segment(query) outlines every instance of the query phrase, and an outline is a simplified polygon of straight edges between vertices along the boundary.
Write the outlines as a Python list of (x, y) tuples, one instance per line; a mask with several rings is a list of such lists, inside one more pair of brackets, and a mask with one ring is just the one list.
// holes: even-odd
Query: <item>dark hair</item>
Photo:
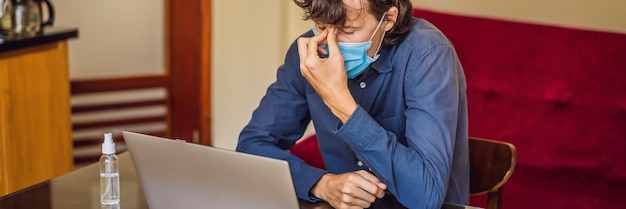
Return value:
[[(361, 0), (369, 2), (368, 12), (377, 18), (381, 17), (384, 13), (386, 11), (393, 6), (398, 7), (398, 15), (397, 20), (393, 28), (385, 35), (385, 39), (383, 41), (383, 46), (390, 46), (395, 44), (401, 40), (411, 29), (412, 9), (412, 3), (408, 0)], [(295, 3), (304, 10), (304, 20), (312, 20), (319, 23), (335, 25), (340, 27), (343, 26), (346, 21), (346, 7), (342, 0), (294, 0)]]

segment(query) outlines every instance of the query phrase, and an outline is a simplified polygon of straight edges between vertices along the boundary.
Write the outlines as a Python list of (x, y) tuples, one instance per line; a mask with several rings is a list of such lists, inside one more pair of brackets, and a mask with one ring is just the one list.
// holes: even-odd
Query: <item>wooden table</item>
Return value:
[[(136, 175), (134, 166), (129, 153), (123, 153), (119, 155), (120, 159), (120, 168), (121, 200), (120, 205), (110, 206), (101, 206), (99, 199), (99, 164), (93, 164), (50, 180), (5, 196), (0, 197), (0, 208), (5, 209), (15, 209), (19, 208), (38, 209), (132, 209), (148, 209), (141, 187)], [(405, 208), (395, 200), (394, 196), (388, 195), (378, 202), (375, 209), (392, 209)], [(299, 201), (300, 209), (333, 209), (326, 202), (313, 203), (303, 201)], [(473, 208), (473, 207), (449, 204), (444, 204), (441, 209), (452, 209)]]

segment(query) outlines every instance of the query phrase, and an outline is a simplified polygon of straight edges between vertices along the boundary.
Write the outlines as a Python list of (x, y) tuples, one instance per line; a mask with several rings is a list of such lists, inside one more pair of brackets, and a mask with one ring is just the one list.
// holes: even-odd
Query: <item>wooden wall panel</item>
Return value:
[(210, 17), (211, 1), (207, 0), (199, 1), (186, 1), (166, 0), (166, 36), (167, 42), (166, 47), (167, 59), (166, 63), (170, 81), (169, 86), (170, 125), (172, 137), (182, 139), (190, 140), (194, 142), (209, 145), (210, 141), (210, 41)]

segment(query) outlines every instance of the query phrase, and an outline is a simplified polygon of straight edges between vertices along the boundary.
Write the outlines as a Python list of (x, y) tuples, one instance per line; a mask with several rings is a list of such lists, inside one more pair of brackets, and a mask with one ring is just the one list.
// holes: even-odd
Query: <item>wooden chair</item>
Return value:
[(486, 209), (501, 209), (503, 186), (508, 181), (514, 170), (516, 162), (516, 150), (515, 146), (507, 142), (497, 141), (473, 137), (469, 137), (470, 173), (470, 195), (476, 195), (487, 194), (487, 205)]

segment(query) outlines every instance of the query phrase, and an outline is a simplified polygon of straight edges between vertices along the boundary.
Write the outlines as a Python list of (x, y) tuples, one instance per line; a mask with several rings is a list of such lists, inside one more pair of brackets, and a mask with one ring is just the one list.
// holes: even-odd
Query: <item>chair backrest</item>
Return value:
[(501, 207), (503, 187), (512, 174), (515, 168), (517, 152), (515, 146), (506, 142), (492, 140), (473, 137), (469, 137), (470, 172), (470, 194), (473, 195), (487, 194), (487, 209), (498, 209)]

